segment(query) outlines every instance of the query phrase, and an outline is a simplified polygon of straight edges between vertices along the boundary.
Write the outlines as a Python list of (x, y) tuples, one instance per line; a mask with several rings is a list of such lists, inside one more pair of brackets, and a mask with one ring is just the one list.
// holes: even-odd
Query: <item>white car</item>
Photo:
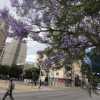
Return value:
[(99, 94), (100, 94), (100, 83), (97, 83), (96, 89), (96, 93)]

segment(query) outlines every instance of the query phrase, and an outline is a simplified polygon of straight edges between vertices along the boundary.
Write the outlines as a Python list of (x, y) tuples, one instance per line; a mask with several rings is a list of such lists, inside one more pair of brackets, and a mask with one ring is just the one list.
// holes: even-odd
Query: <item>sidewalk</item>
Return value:
[[(39, 90), (38, 87), (38, 86), (31, 85), (25, 84), (24, 83), (24, 82), (19, 83), (21, 82), (17, 83), (19, 82), (15, 82), (15, 90), (13, 91), (18, 92), (30, 92)], [(0, 80), (0, 92), (3, 92), (7, 90), (8, 86), (8, 81), (4, 80)]]
[[(38, 87), (40, 86), (35, 86), (30, 84), (26, 84), (23, 82), (15, 82), (15, 88), (14, 92), (20, 93), (21, 92), (27, 92), (40, 91), (46, 91), (59, 90), (67, 88), (66, 87), (62, 87), (48, 86), (41, 86), (41, 88)], [(6, 80), (0, 80), (0, 93), (5, 92), (7, 90), (8, 86), (8, 81)]]

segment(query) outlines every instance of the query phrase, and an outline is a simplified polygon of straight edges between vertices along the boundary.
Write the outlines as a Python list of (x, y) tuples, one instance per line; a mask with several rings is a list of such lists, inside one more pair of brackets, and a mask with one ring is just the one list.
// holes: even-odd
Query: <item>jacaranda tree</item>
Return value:
[[(100, 23), (100, 17), (99, 19), (100, 13), (99, 9), (100, 1), (98, 0), (93, 0), (89, 1), (85, 0), (20, 0), (10, 0), (11, 2), (12, 8), (15, 8), (16, 14), (16, 15), (20, 17), (19, 20), (17, 20), (10, 15), (6, 13), (4, 13), (4, 14), (5, 17), (2, 18), (6, 18), (6, 21), (11, 23), (9, 23), (12, 28), (13, 32), (17, 35), (22, 37), (25, 36), (30, 33), (32, 38), (35, 40), (37, 40), (43, 42), (48, 42), (51, 46), (53, 53), (56, 55), (55, 53), (59, 52), (63, 52), (65, 56), (65, 60), (69, 54), (70, 59), (75, 59), (82, 58), (84, 54), (84, 50), (88, 47), (95, 46), (99, 49), (100, 49), (99, 44), (100, 46), (100, 29), (99, 31)], [(43, 36), (46, 38), (40, 38), (39, 34), (41, 33), (45, 35)], [(17, 32), (14, 31), (16, 30)]]

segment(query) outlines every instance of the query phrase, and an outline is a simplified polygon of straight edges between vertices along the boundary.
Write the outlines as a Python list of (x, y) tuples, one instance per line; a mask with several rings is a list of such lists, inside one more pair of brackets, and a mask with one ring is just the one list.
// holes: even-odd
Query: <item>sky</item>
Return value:
[[(42, 44), (32, 40), (33, 39), (28, 38), (27, 41), (27, 53), (26, 62), (31, 63), (36, 62), (37, 57), (38, 57), (36, 53), (38, 51), (43, 50), (48, 46), (46, 44)], [(9, 7), (7, 8), (11, 9), (10, 4), (9, 0), (0, 0), (0, 9), (2, 9), (6, 7)], [(8, 43), (9, 42), (13, 39), (8, 38), (10, 39), (7, 39)], [(10, 10), (10, 12), (14, 12), (11, 10)]]
[(10, 5), (9, 0), (0, 0), (0, 9), (7, 7), (5, 6), (10, 7)]
[(36, 52), (41, 50), (45, 50), (43, 49), (47, 47), (47, 45), (46, 44), (42, 44), (32, 40), (33, 39), (28, 38), (27, 41), (27, 48), (28, 48), (26, 61), (29, 62), (36, 62), (37, 55)]

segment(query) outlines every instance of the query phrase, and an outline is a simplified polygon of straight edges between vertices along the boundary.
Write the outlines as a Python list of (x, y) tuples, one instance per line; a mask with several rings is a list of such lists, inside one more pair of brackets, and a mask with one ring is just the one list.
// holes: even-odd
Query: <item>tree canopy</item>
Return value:
[[(12, 5), (12, 8), (16, 9), (16, 13), (20, 20), (17, 20), (7, 13), (3, 13), (3, 18), (5, 18), (9, 25), (10, 26), (11, 26), (14, 33), (16, 33), (16, 35), (24, 37), (31, 33), (31, 37), (35, 40), (43, 42), (47, 42), (51, 45), (52, 51), (60, 52), (64, 52), (66, 56), (67, 55), (69, 54), (69, 56), (73, 58), (82, 57), (84, 54), (84, 50), (88, 47), (97, 46), (95, 47), (100, 48), (100, 29), (99, 31), (100, 25), (100, 1), (98, 0), (53, 0), (10, 0)], [(42, 33), (46, 34), (43, 36), (46, 38), (40, 38), (39, 34), (41, 33)], [(57, 55), (55, 53), (55, 52), (53, 54)]]

